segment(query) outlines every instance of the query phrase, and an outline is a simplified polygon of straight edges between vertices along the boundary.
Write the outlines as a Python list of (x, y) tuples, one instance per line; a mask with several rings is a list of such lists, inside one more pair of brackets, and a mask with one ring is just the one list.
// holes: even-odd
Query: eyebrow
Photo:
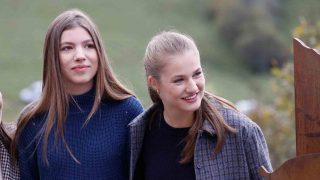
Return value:
[[(86, 39), (88, 40), (84, 40), (84, 41), (80, 43), (85, 44), (90, 42), (94, 42), (93, 41), (92, 39)], [(60, 42), (60, 45), (69, 44), (75, 44), (72, 42), (65, 41), (67, 42)]]
[[(184, 77), (184, 75), (176, 75), (172, 78), (179, 78)], [(202, 68), (200, 67), (193, 72), (194, 73), (195, 73), (202, 70)]]

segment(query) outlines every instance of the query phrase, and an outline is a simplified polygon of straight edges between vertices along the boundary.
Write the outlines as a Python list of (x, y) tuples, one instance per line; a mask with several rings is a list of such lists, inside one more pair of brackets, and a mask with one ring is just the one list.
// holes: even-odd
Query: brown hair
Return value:
[[(194, 41), (190, 36), (174, 31), (165, 31), (158, 34), (151, 39), (147, 46), (144, 58), (144, 64), (145, 68), (146, 76), (151, 76), (160, 81), (160, 74), (162, 69), (165, 65), (167, 60), (169, 60), (168, 56), (170, 56), (182, 54), (188, 51), (192, 51), (199, 55), (199, 52), (196, 45)], [(181, 154), (182, 158), (179, 162), (184, 163), (191, 161), (193, 157), (195, 149), (195, 145), (198, 132), (202, 126), (205, 119), (209, 121), (210, 123), (215, 129), (217, 136), (217, 144), (213, 151), (214, 153), (218, 153), (222, 148), (228, 132), (234, 133), (236, 130), (228, 125), (220, 114), (217, 109), (213, 104), (214, 99), (226, 105), (233, 107), (232, 104), (220, 97), (212, 95), (207, 92), (205, 92), (204, 96), (201, 102), (200, 108), (195, 112), (195, 121), (189, 130), (187, 137), (185, 139), (185, 145), (183, 149)], [(163, 104), (157, 92), (148, 85), (149, 94), (151, 99), (159, 108), (155, 113), (157, 113), (163, 108)], [(155, 114), (152, 114), (150, 124), (153, 118)]]
[(59, 57), (60, 40), (62, 33), (66, 30), (77, 27), (81, 27), (87, 31), (90, 35), (96, 48), (99, 61), (97, 73), (94, 78), (96, 95), (92, 109), (87, 118), (86, 124), (96, 111), (103, 97), (114, 100), (122, 100), (134, 94), (124, 87), (117, 79), (109, 63), (103, 43), (99, 32), (96, 26), (89, 17), (89, 16), (77, 9), (71, 9), (62, 13), (53, 20), (48, 29), (45, 39), (43, 53), (43, 79), (42, 94), (40, 98), (27, 106), (20, 115), (16, 134), (13, 140), (13, 152), (16, 153), (16, 147), (22, 131), (32, 117), (42, 113), (46, 113), (46, 119), (44, 126), (39, 134), (43, 134), (43, 156), (48, 164), (47, 155), (48, 136), (53, 127), (54, 123), (56, 123), (55, 141), (60, 137), (69, 153), (76, 162), (77, 160), (73, 155), (66, 142), (64, 136), (64, 125), (66, 120), (69, 104), (69, 95), (65, 87), (62, 76)]

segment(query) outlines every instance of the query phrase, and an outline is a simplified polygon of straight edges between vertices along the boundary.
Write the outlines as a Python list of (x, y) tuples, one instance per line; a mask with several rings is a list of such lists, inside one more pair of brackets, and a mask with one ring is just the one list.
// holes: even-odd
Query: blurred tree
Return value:
[(246, 61), (246, 63), (253, 72), (267, 72), (272, 66), (272, 62), (277, 61), (277, 65), (282, 65), (288, 54), (287, 49), (283, 40), (280, 32), (276, 26), (276, 19), (279, 15), (280, 11), (280, 5), (279, 0), (270, 0), (267, 2), (263, 0), (212, 0), (213, 4), (211, 9), (213, 12), (217, 27), (224, 39), (233, 47), (237, 49)]
[(275, 97), (272, 103), (268, 105), (260, 104), (252, 111), (248, 115), (260, 125), (265, 135), (267, 140), (270, 153), (270, 158), (275, 169), (285, 161), (295, 156), (295, 139), (294, 102), (293, 79), (293, 63), (289, 62), (281, 69), (277, 67), (273, 68), (272, 71), (273, 78), (271, 82), (272, 89)]
[(317, 49), (319, 52), (320, 50), (320, 21), (315, 19), (309, 19), (308, 21), (303, 17), (301, 17), (300, 20), (300, 25), (295, 28), (293, 32), (293, 36), (296, 37), (300, 38), (304, 43), (310, 47)]

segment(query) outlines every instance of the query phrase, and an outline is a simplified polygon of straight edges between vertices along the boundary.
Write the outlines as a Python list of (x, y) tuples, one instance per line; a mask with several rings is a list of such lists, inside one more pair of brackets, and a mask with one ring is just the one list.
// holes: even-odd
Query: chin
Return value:
[(189, 112), (193, 112), (199, 109), (201, 105), (201, 102), (197, 103), (196, 103), (192, 105), (186, 106), (185, 105), (184, 109)]

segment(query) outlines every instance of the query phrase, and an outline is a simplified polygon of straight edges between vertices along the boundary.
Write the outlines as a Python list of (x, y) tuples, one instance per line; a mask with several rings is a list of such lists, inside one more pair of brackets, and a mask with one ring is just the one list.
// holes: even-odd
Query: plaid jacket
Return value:
[(19, 176), (18, 167), (13, 158), (9, 153), (2, 142), (1, 140), (0, 143), (0, 170), (1, 174), (0, 175), (0, 180), (1, 178), (4, 180), (15, 180), (19, 179)]
[[(272, 170), (267, 145), (263, 134), (260, 128), (257, 124), (241, 113), (229, 108), (224, 107), (218, 103), (214, 103), (225, 120), (229, 125), (235, 128), (238, 132), (233, 134), (229, 134), (221, 151), (217, 154), (213, 156), (213, 150), (216, 143), (216, 134), (214, 128), (210, 125), (208, 121), (205, 121), (202, 127), (198, 132), (196, 143), (194, 158), (194, 169), (197, 180), (234, 180), (238, 179), (242, 180), (253, 179), (263, 179), (259, 174), (258, 168), (263, 165), (270, 173)], [(142, 147), (145, 130), (147, 126), (150, 114), (155, 110), (155, 106), (152, 106), (133, 120), (129, 125), (130, 129), (130, 180), (133, 180), (134, 174), (139, 156)]]

